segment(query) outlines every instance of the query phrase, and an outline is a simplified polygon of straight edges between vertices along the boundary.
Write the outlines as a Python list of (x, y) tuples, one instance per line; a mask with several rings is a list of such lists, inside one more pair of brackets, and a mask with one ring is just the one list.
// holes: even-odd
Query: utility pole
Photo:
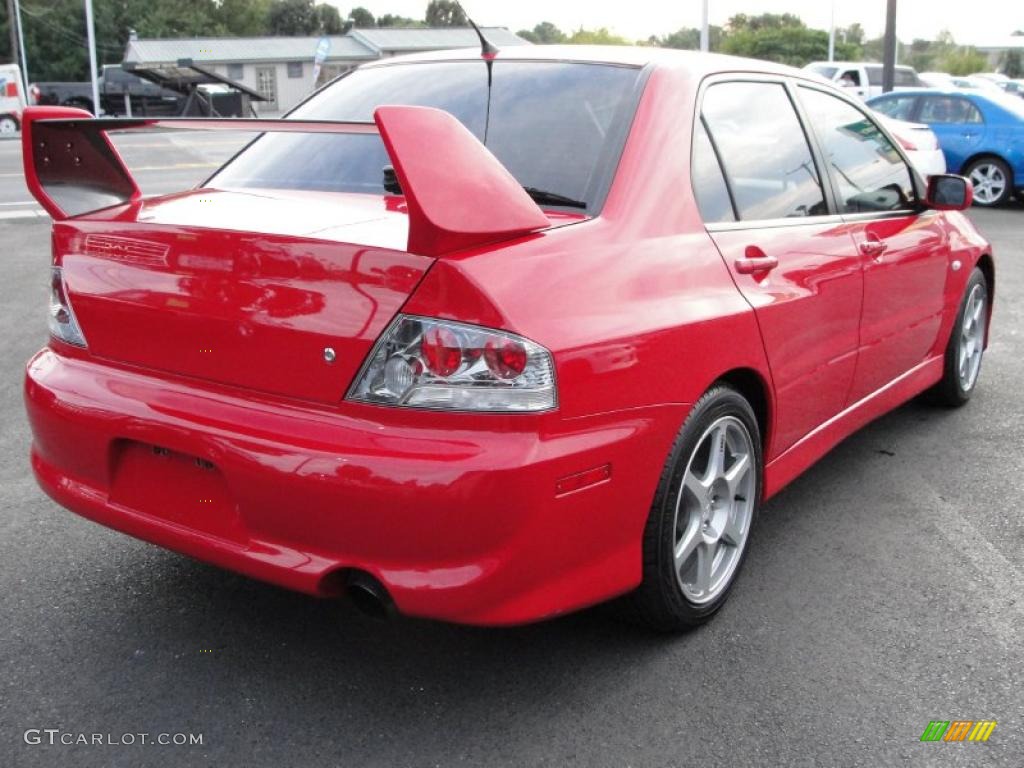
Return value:
[(100, 116), (101, 107), (99, 95), (96, 49), (94, 23), (92, 0), (85, 0), (85, 8), (90, 65), (93, 101), (93, 112), (96, 117)]
[(11, 22), (12, 26), (16, 23), (17, 32), (18, 46), (20, 61), (20, 69), (22, 76), (22, 84), (24, 97), (27, 101), (29, 97), (28, 86), (28, 68), (25, 50), (23, 31), (21, 21), (19, 0), (13, 0), (14, 12)]
[(897, 42), (896, 35), (896, 22), (897, 0), (887, 0), (886, 23), (884, 37), (883, 80), (882, 87), (884, 93), (892, 92), (894, 85), (894, 74)]
[(835, 34), (836, 30), (835, 23), (835, 0), (831, 0), (831, 17), (829, 38), (828, 45), (828, 61), (830, 62), (834, 61), (835, 43)]
[(19, 58), (18, 51), (18, 43), (17, 30), (15, 24), (15, 15), (14, 0), (6, 0), (7, 12), (9, 23), (10, 47), (10, 54), (12, 62), (17, 63)]
[(709, 4), (710, 0), (703, 0), (702, 7), (702, 21), (700, 37), (700, 50), (703, 52), (709, 52)]

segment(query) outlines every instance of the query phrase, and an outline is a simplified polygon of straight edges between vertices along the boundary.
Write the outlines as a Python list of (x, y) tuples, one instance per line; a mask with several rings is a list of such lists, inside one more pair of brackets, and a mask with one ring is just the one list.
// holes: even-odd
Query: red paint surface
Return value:
[[(689, 139), (680, 116), (693, 116), (699, 78), (735, 64), (733, 60), (625, 50), (624, 63), (649, 56), (656, 60), (606, 203), (596, 218), (547, 212), (544, 229), (476, 149), (466, 150), (467, 176), (483, 171), (509, 208), (481, 217), (476, 200), (457, 200), (422, 155), (400, 112), (390, 137), (422, 209), (409, 198), (281, 192), (259, 196), (211, 189), (127, 203), (55, 225), (55, 261), (65, 267), (69, 293), (90, 346), (84, 351), (53, 341), (28, 364), (24, 395), (33, 432), (32, 463), (42, 488), (71, 510), (127, 533), (268, 581), (317, 594), (336, 595), (344, 569), (364, 569), (379, 579), (404, 613), (472, 623), (507, 624), (548, 617), (629, 591), (640, 582), (642, 533), (661, 467), (691, 405), (718, 379), (739, 372), (762, 389), (767, 495), (772, 495), (850, 432), (935, 382), (966, 277), (988, 247), (960, 212), (933, 212), (881, 221), (841, 220), (707, 234), (689, 185)], [(398, 311), (475, 323), (520, 334), (548, 348), (555, 358), (559, 409), (530, 415), (444, 413), (362, 405), (341, 399), (375, 339)], [(455, 209), (436, 216), (416, 255), (405, 247), (417, 215), (429, 219), (443, 202)], [(735, 264), (750, 254), (779, 261), (774, 269), (742, 273)], [(880, 262), (860, 252), (860, 243), (873, 238), (888, 244)], [(324, 361), (325, 345), (338, 351), (335, 363)], [(438, 136), (455, 130), (438, 117)], [(564, 48), (529, 55), (565, 57)]]

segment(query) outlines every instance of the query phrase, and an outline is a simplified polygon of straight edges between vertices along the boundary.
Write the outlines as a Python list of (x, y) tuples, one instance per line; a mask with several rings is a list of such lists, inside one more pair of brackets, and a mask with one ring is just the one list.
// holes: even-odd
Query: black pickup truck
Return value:
[[(110, 116), (174, 116), (182, 113), (186, 99), (182, 94), (165, 88), (128, 72), (116, 65), (105, 65), (99, 79), (99, 92), (101, 113)], [(91, 82), (43, 82), (31, 84), (29, 97), (33, 104), (77, 107), (93, 112), (93, 95)]]

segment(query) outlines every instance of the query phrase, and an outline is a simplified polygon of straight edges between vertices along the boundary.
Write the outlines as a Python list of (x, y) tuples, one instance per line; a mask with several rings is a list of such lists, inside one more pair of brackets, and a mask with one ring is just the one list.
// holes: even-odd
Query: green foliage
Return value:
[(425, 19), (427, 26), (438, 27), (453, 26), (457, 27), (468, 26), (468, 20), (460, 5), (452, 0), (430, 0), (426, 10)]
[(381, 28), (407, 28), (424, 27), (425, 23), (421, 20), (418, 20), (393, 14), (385, 14), (377, 18), (377, 26)]
[(362, 7), (356, 7), (350, 11), (348, 18), (353, 28), (371, 28), (377, 26), (375, 18), (370, 11)]
[[(801, 24), (762, 27), (756, 30), (749, 28), (732, 31), (724, 38), (721, 49), (723, 53), (778, 62), (795, 66), (802, 66), (811, 61), (827, 59), (828, 50), (828, 33), (823, 30), (810, 29)], [(838, 60), (856, 60), (860, 53), (860, 46), (836, 40), (835, 55)]]
[(557, 26), (550, 22), (545, 21), (538, 24), (531, 30), (520, 30), (517, 35), (536, 44), (553, 44), (564, 43), (567, 41), (567, 37)]
[[(700, 30), (696, 28), (682, 28), (664, 37), (652, 36), (648, 39), (647, 44), (665, 48), (670, 48), (688, 50), (700, 50)], [(709, 25), (709, 47), (711, 51), (720, 51), (725, 30), (721, 26)]]
[(588, 30), (581, 27), (572, 34), (566, 42), (572, 44), (595, 45), (630, 45), (629, 41), (622, 37), (612, 33), (606, 28), (600, 28), (593, 30)]
[(988, 70), (988, 60), (986, 56), (978, 52), (972, 47), (965, 47), (956, 47), (944, 54), (938, 61), (938, 68), (942, 71), (961, 76)]

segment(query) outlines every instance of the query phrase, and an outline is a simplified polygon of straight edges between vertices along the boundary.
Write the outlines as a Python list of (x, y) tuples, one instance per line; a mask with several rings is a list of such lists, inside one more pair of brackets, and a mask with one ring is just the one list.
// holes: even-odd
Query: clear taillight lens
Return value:
[(82, 347), (86, 347), (86, 342), (72, 309), (68, 296), (61, 267), (53, 266), (51, 270), (48, 322), (50, 334), (55, 337), (67, 343)]
[(552, 356), (546, 349), (520, 336), (456, 322), (400, 315), (379, 340), (348, 394), (346, 399), (380, 404), (451, 410), (501, 412), (535, 412), (553, 408), (557, 404)]

